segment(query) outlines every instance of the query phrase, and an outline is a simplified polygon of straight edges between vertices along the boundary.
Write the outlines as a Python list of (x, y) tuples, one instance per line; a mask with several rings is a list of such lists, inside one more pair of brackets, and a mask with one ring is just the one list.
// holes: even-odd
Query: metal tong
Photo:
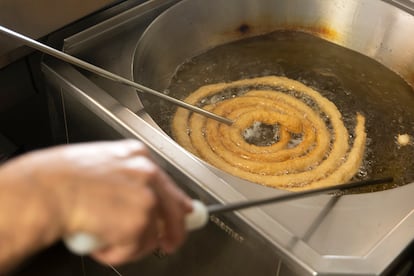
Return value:
[[(199, 229), (205, 226), (208, 222), (210, 215), (214, 214), (234, 211), (266, 204), (272, 204), (295, 199), (326, 193), (342, 192), (353, 188), (363, 187), (369, 185), (388, 183), (393, 181), (392, 177), (358, 181), (345, 184), (327, 187), (300, 192), (290, 193), (268, 198), (255, 200), (244, 201), (227, 204), (218, 204), (206, 206), (205, 204), (198, 200), (193, 200), (193, 211), (187, 215), (185, 219), (185, 226), (188, 231)], [(76, 254), (81, 255), (88, 254), (105, 246), (103, 242), (88, 233), (83, 233), (79, 232), (64, 239), (64, 241), (69, 250)]]

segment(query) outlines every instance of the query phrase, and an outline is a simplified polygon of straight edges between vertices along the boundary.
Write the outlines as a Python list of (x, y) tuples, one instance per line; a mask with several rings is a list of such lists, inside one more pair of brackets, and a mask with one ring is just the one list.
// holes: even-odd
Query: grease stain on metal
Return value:
[(251, 28), (248, 24), (244, 23), (240, 25), (237, 29), (239, 33), (244, 34), (248, 33), (249, 32)]

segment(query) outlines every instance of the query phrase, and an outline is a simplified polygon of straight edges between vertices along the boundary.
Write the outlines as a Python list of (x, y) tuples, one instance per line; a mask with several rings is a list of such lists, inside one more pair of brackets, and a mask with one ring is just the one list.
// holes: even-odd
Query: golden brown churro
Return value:
[[(349, 134), (342, 120), (341, 114), (335, 105), (316, 91), (299, 82), (283, 77), (268, 76), (264, 77), (204, 86), (188, 96), (185, 101), (191, 104), (200, 106), (210, 111), (233, 120), (234, 124), (229, 126), (193, 113), (185, 109), (178, 108), (172, 122), (173, 138), (186, 149), (213, 165), (231, 174), (256, 183), (287, 190), (296, 191), (332, 185), (348, 181), (357, 171), (361, 164), (366, 141), (365, 118), (360, 114), (356, 115), (355, 137), (352, 146), (349, 145)], [(279, 127), (278, 138), (266, 145), (256, 145), (247, 141), (244, 133), (256, 123)], [(239, 91), (244, 91), (221, 100), (217, 96), (226, 91)]]

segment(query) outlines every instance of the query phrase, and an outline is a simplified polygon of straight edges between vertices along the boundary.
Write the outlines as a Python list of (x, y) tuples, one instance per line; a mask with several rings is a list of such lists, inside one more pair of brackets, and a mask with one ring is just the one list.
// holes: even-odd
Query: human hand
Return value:
[(80, 231), (89, 233), (97, 237), (105, 244), (104, 248), (92, 253), (92, 257), (104, 263), (118, 264), (141, 257), (158, 248), (170, 254), (180, 246), (185, 237), (184, 221), (185, 215), (191, 211), (192, 202), (151, 159), (148, 150), (140, 142), (129, 140), (128, 141), (91, 143), (59, 147), (52, 150), (46, 150), (43, 155), (31, 155), (31, 164), (33, 164), (33, 176), (37, 183), (41, 183), (48, 196), (54, 196), (54, 205), (58, 206), (62, 217), (62, 235), (69, 235)]

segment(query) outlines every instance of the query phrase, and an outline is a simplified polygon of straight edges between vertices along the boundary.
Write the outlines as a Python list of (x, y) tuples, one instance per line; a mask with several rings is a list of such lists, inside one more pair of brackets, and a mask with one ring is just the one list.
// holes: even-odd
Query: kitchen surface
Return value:
[[(305, 184), (291, 176), (314, 170), (324, 170), (324, 166), (306, 167), (302, 172), (292, 156), (267, 169), (239, 158), (248, 151), (243, 148), (217, 156), (204, 148), (223, 149), (219, 140), (226, 136), (225, 127), (217, 127), (220, 139), (203, 139), (215, 132), (213, 123), (201, 122), (203, 116), (181, 113), (186, 119), (178, 118), (177, 105), (145, 91), (148, 87), (175, 99), (192, 101), (198, 93), (205, 95), (194, 106), (236, 116), (252, 107), (242, 99), (262, 97), (259, 104), (267, 113), (260, 118), (264, 123), (245, 130), (241, 144), (249, 148), (273, 147), (285, 139), (287, 152), (307, 139), (307, 125), (290, 118), (299, 115), (309, 121), (316, 133), (330, 133), (323, 150), (323, 138), (315, 137), (316, 144), (299, 154), (300, 159), (314, 158), (310, 152), (320, 150), (320, 163), (337, 158), (333, 163), (348, 164), (345, 160), (359, 160), (361, 166), (338, 165), (339, 178), (357, 181), (392, 176), (392, 183), (373, 185), (333, 195), (328, 193), (232, 212), (211, 215), (206, 227), (191, 232), (182, 248), (172, 255), (157, 251), (138, 261), (116, 267), (99, 263), (89, 257), (74, 254), (61, 242), (33, 256), (20, 265), (13, 275), (318, 275), (409, 275), (413, 273), (414, 191), (413, 180), (414, 144), (409, 140), (414, 134), (414, 39), (414, 6), (412, 1), (383, 1), (257, 0), (191, 0), (63, 1), (58, 5), (52, 1), (42, 0), (35, 4), (22, 1), (3, 1), (0, 5), (0, 24), (144, 87), (131, 87), (35, 50), (5, 35), (0, 34), (0, 159), (2, 163), (27, 152), (60, 144), (129, 138), (137, 139), (147, 145), (156, 162), (192, 197), (207, 204), (228, 203), (285, 195), (319, 186), (329, 174)], [(223, 156), (249, 167), (249, 174), (223, 163)], [(295, 102), (279, 106), (285, 97), (302, 98), (311, 109)], [(258, 129), (264, 132), (266, 143), (249, 140)], [(282, 167), (278, 176), (268, 176), (262, 171)], [(283, 115), (276, 122), (268, 119), (281, 110)], [(269, 96), (281, 92), (278, 100), (268, 103)], [(214, 108), (227, 101), (229, 107), (223, 111)], [(295, 169), (284, 172), (290, 161)], [(364, 119), (366, 128), (354, 118)], [(199, 127), (202, 135), (192, 136)], [(252, 168), (263, 169), (257, 175)], [(341, 142), (338, 133), (347, 138)]]

